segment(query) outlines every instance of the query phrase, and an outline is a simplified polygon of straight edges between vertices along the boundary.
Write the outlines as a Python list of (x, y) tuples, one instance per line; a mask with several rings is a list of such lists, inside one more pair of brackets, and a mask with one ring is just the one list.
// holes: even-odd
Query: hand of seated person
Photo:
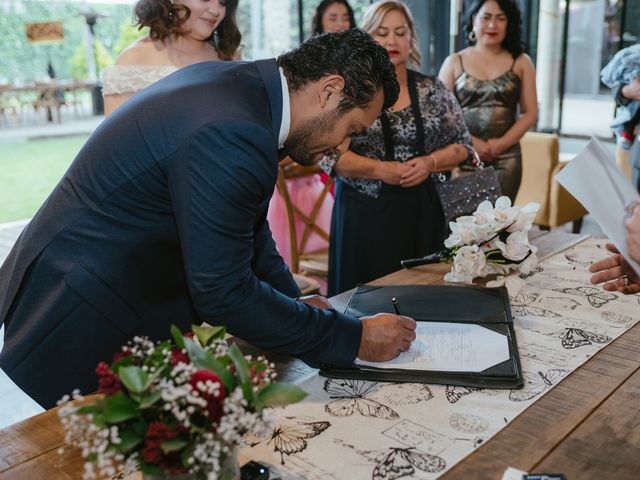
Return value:
[(626, 98), (632, 100), (640, 100), (640, 77), (636, 77), (632, 82), (626, 85), (622, 89), (622, 95)]
[(404, 174), (411, 170), (410, 166), (400, 162), (394, 161), (384, 161), (378, 162), (376, 178), (390, 185), (399, 185)]
[(413, 187), (418, 185), (427, 179), (432, 172), (434, 165), (433, 159), (429, 156), (423, 156), (419, 157), (416, 157), (404, 163), (412, 168), (403, 174), (400, 181), (400, 185), (403, 187)]
[(473, 140), (473, 146), (479, 155), (481, 160), (487, 162), (493, 162), (496, 158), (492, 152), (491, 147), (488, 142), (474, 137)]
[(334, 308), (325, 297), (318, 295), (307, 295), (298, 298), (297, 300), (309, 305), (322, 309), (329, 309)]
[(410, 347), (411, 343), (416, 337), (415, 329), (417, 323), (411, 318), (399, 315), (381, 313), (371, 316), (362, 318), (362, 333), (360, 347), (358, 353), (358, 358), (367, 361), (387, 361), (396, 357), (400, 352), (407, 351)]
[(640, 262), (640, 206), (636, 206), (633, 211), (631, 217), (628, 218), (626, 222), (627, 238), (627, 247), (631, 258), (637, 262)]
[(594, 284), (605, 282), (603, 285), (604, 290), (611, 291), (617, 291), (624, 294), (634, 294), (640, 292), (640, 278), (617, 250), (615, 246), (611, 244), (607, 244), (607, 249), (615, 254), (593, 264), (589, 268), (590, 272), (595, 273), (591, 278), (591, 282)]

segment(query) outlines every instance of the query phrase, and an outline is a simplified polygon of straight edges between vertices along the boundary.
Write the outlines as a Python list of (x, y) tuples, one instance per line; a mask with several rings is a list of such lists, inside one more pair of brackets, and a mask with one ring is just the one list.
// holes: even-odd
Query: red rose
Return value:
[(130, 351), (129, 350), (125, 350), (123, 351), (119, 351), (114, 354), (112, 363), (114, 363), (122, 359), (131, 355)]
[[(210, 420), (217, 424), (220, 420), (223, 414), (223, 401), (225, 397), (224, 388), (220, 379), (216, 374), (208, 370), (202, 369), (195, 372), (191, 378), (190, 383), (193, 389), (199, 392), (201, 397), (207, 401), (207, 405), (206, 409)], [(199, 388), (198, 383), (205, 383), (208, 381), (219, 384), (219, 386), (216, 394), (209, 393), (206, 388)]]
[(182, 350), (175, 348), (177, 349), (173, 349), (171, 354), (172, 356), (172, 365), (175, 366), (179, 363), (182, 363), (189, 364), (190, 362), (189, 358), (186, 353), (185, 354)]
[(95, 370), (97, 375), (99, 376), (99, 392), (108, 396), (114, 395), (122, 390), (122, 385), (117, 376), (105, 362), (100, 362)]
[(162, 450), (158, 447), (145, 447), (142, 452), (143, 456), (145, 462), (149, 464), (159, 464), (162, 460)]
[(114, 375), (110, 376), (104, 376), (99, 379), (99, 393), (109, 396), (115, 395), (122, 390), (122, 385), (118, 378)]
[(112, 371), (111, 370), (109, 366), (106, 362), (100, 362), (96, 368), (95, 373), (99, 376), (103, 376), (108, 374)]
[(150, 424), (146, 434), (145, 443), (145, 447), (142, 452), (145, 462), (151, 464), (159, 464), (163, 461), (164, 457), (161, 446), (164, 441), (174, 439), (177, 437), (177, 433), (165, 424), (159, 422), (155, 422)]
[(258, 366), (254, 364), (254, 365), (251, 366), (250, 371), (250, 375), (252, 382), (253, 385), (259, 385), (264, 379), (266, 375), (266, 371), (264, 371), (256, 372), (256, 367)]

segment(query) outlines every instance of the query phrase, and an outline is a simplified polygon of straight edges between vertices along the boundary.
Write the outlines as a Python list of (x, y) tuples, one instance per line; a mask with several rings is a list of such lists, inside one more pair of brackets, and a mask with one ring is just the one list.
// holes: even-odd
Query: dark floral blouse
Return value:
[[(415, 72), (417, 92), (425, 130), (425, 150), (427, 154), (453, 144), (461, 144), (471, 148), (472, 141), (464, 120), (463, 113), (455, 96), (436, 78)], [(405, 162), (415, 157), (415, 147), (416, 125), (411, 105), (396, 112), (389, 109), (385, 112), (389, 119), (395, 146), (395, 156), (397, 161)], [(368, 130), (361, 135), (353, 137), (350, 148), (355, 153), (377, 160), (383, 161), (385, 151), (381, 123), (379, 117)], [(375, 198), (378, 197), (383, 181), (341, 177), (342, 180), (360, 192)], [(324, 157), (320, 164), (324, 171), (331, 174), (340, 155), (336, 154)]]

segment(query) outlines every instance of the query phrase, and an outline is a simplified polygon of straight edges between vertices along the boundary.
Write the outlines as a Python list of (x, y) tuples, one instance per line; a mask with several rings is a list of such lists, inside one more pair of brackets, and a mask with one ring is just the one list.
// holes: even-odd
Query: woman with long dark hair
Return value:
[(480, 0), (472, 5), (466, 29), (470, 46), (448, 57), (443, 64), (438, 77), (454, 94), (460, 103), (465, 116), (465, 121), (473, 138), (473, 143), (482, 160), (493, 165), (499, 176), (502, 192), (514, 201), (521, 181), (522, 167), (519, 139), (535, 124), (537, 115), (537, 96), (533, 63), (525, 52), (521, 37), (521, 13), (514, 0)]
[(312, 19), (311, 36), (318, 34), (329, 32), (337, 32), (348, 29), (354, 28), (356, 25), (353, 10), (347, 0), (323, 0), (317, 5)]
[(105, 103), (105, 115), (109, 114), (134, 94), (152, 83), (182, 67), (204, 61), (237, 59), (241, 36), (238, 29), (235, 16), (238, 0), (139, 0), (134, 9), (134, 17), (139, 28), (149, 27), (149, 35), (138, 40), (128, 47), (117, 60), (115, 65), (106, 69), (103, 74), (103, 92)]

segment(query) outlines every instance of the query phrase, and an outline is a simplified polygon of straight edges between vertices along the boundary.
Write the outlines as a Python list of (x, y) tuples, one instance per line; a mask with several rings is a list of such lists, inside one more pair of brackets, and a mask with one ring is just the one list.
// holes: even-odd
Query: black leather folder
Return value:
[(478, 372), (412, 370), (393, 368), (379, 368), (355, 364), (350, 368), (336, 368), (326, 365), (321, 366), (320, 374), (327, 377), (357, 379), (393, 382), (412, 382), (506, 389), (519, 389), (524, 385), (510, 305), (509, 297), (505, 287), (490, 288), (451, 286), (417, 285), (393, 286), (377, 286), (365, 285), (357, 288), (344, 312), (357, 317), (372, 315), (378, 313), (394, 313), (391, 298), (397, 298), (402, 314), (421, 322), (473, 323), (507, 336), (510, 359)]

